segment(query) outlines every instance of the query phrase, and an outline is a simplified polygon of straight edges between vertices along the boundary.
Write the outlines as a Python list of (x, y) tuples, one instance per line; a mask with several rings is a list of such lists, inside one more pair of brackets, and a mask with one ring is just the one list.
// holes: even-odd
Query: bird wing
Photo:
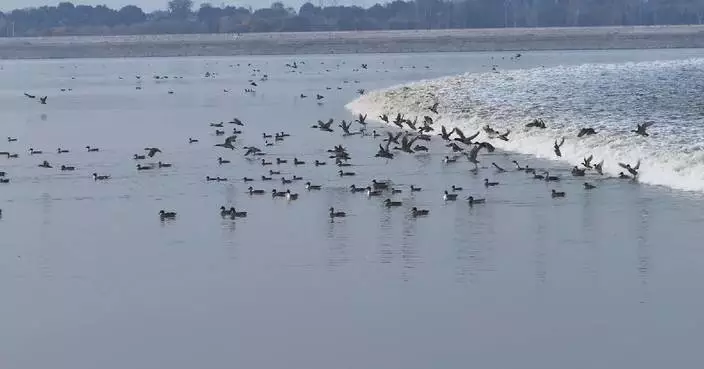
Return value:
[(558, 143), (558, 147), (560, 147), (564, 144), (565, 140), (565, 139), (563, 136), (559, 144)]
[(468, 140), (472, 141), (473, 140), (480, 134), (480, 131), (477, 132), (473, 135), (469, 137), (468, 136)]
[(628, 165), (620, 162), (619, 161), (618, 165), (623, 168), (626, 169), (628, 169)]
[(641, 162), (639, 159), (637, 163), (633, 168), (634, 170), (638, 170), (640, 166)]
[(584, 159), (585, 164), (586, 163), (590, 163), (592, 161), (593, 157), (593, 155), (590, 155), (590, 156)]
[(454, 132), (458, 135), (461, 140), (465, 140), (465, 136), (463, 132), (458, 128), (454, 128)]

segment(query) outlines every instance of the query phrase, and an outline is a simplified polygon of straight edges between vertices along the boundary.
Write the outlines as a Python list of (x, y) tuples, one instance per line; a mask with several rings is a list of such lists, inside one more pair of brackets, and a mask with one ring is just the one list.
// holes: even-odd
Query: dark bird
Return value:
[(591, 155), (588, 157), (583, 159), (583, 161), (581, 164), (586, 168), (591, 169), (593, 168), (591, 164), (592, 158), (593, 160), (593, 155)]
[(593, 135), (598, 133), (594, 130), (595, 129), (590, 127), (588, 128), (581, 128), (577, 136), (580, 137)]
[(561, 150), (560, 149), (563, 144), (564, 144), (565, 140), (565, 138), (563, 137), (560, 142), (559, 144), (557, 140), (556, 140), (554, 144), (554, 151), (557, 156), (560, 157), (562, 156)]
[(197, 139), (189, 138), (189, 144), (191, 144), (199, 142)]
[(220, 165), (225, 164), (229, 164), (230, 162), (229, 160), (225, 160), (221, 158), (223, 157), (219, 157), (218, 160), (218, 164)]
[(427, 109), (436, 114), (438, 114), (437, 107), (438, 109), (439, 104), (440, 103), (436, 102), (431, 106), (427, 108)]
[(654, 122), (648, 122), (641, 124), (637, 124), (637, 126), (636, 130), (635, 130), (630, 131), (639, 135), (646, 137), (650, 135), (647, 132), (647, 128), (654, 124)]
[(43, 105), (47, 104), (47, 99), (48, 97), (46, 96), (44, 96), (39, 98), (40, 104), (44, 104)]
[(541, 119), (534, 119), (533, 121), (527, 124), (526, 125), (527, 128), (531, 128), (532, 127), (544, 129), (546, 128), (546, 126), (545, 122)]
[(228, 123), (233, 124), (240, 126), (244, 126), (243, 122), (239, 119), (238, 118), (234, 118), (234, 119), (228, 122)]
[(360, 124), (362, 125), (366, 125), (367, 124), (366, 122), (367, 114), (361, 115), (363, 114), (359, 114), (358, 118), (355, 121)]
[(429, 214), (429, 210), (421, 210), (416, 207), (413, 207), (411, 210), (411, 214), (413, 218), (417, 217), (430, 215)]
[(629, 171), (629, 172), (634, 178), (637, 177), (639, 168), (641, 163), (639, 159), (636, 165), (632, 167), (630, 164), (618, 163), (618, 165), (625, 169)]
[(564, 198), (565, 196), (565, 192), (558, 192), (554, 189), (552, 189), (551, 192), (551, 197), (554, 198)]
[(145, 148), (145, 151), (148, 151), (147, 155), (150, 157), (153, 157), (157, 154), (155, 153), (159, 153), (163, 152), (158, 148), (154, 147), (150, 148)]
[(245, 147), (247, 150), (244, 155), (245, 156), (253, 155), (254, 154), (261, 153), (261, 151), (259, 148), (252, 146), (250, 147)]
[(471, 145), (473, 140), (481, 133), (477, 131), (474, 135), (467, 137), (464, 134), (460, 129), (456, 128), (454, 130), (455, 133), (458, 137), (454, 139), (454, 140), (462, 143), (466, 145)]
[(484, 183), (485, 187), (491, 187), (499, 185), (499, 183), (497, 182), (491, 182), (487, 179), (484, 179)]
[(233, 144), (236, 141), (237, 137), (238, 136), (232, 135), (225, 139), (224, 143), (219, 144), (215, 144), (214, 146), (219, 147), (228, 148), (232, 150), (236, 149), (235, 148)]
[(597, 173), (601, 175), (603, 175), (603, 165), (604, 161), (603, 160), (597, 164), (594, 165), (594, 168)]
[(585, 176), (585, 173), (586, 169), (580, 169), (576, 166), (575, 165), (571, 171), (572, 176), (581, 177)]
[(24, 96), (31, 99), (35, 99), (36, 97), (35, 95), (27, 94), (29, 93), (24, 93)]
[(587, 182), (584, 182), (584, 188), (587, 190), (595, 189), (596, 187), (596, 186), (591, 184)]
[(389, 208), (392, 207), (398, 207), (402, 206), (402, 202), (398, 201), (392, 201), (392, 200), (387, 198), (384, 202), (385, 207)]
[(444, 125), (442, 126), (441, 127), (441, 132), (439, 135), (442, 139), (446, 141), (450, 141), (450, 135), (455, 131), (454, 129), (448, 133)]
[(318, 124), (313, 126), (312, 127), (312, 128), (316, 128), (322, 131), (331, 132), (333, 132), (332, 128), (330, 128), (334, 121), (331, 117), (327, 122), (323, 122), (320, 120), (318, 120)]
[(176, 212), (166, 212), (165, 210), (161, 210), (159, 213), (161, 221), (162, 220), (171, 220), (176, 218)]
[(338, 218), (346, 217), (346, 213), (344, 212), (336, 212), (333, 207), (330, 207), (329, 210), (329, 215), (331, 219)]
[(492, 164), (497, 170), (497, 171), (501, 173), (505, 172), (507, 171), (496, 164), (497, 163), (492, 162)]
[(378, 117), (384, 122), (387, 123), (389, 123), (389, 119), (387, 114), (383, 114)]

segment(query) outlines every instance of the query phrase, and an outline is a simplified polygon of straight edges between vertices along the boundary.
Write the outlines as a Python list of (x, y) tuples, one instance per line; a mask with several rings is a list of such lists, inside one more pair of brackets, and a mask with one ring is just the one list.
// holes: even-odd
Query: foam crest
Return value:
[[(702, 89), (698, 82), (704, 79), (704, 59), (616, 64), (593, 64), (465, 75), (417, 82), (366, 93), (346, 106), (354, 113), (367, 113), (370, 119), (385, 113), (392, 117), (399, 113), (408, 117), (432, 115), (438, 127), (443, 124), (450, 129), (456, 127), (471, 135), (487, 124), (499, 131), (511, 130), (510, 141), (490, 140), (500, 149), (578, 165), (585, 156), (594, 155), (593, 163), (604, 160), (604, 172), (613, 176), (623, 171), (618, 162), (634, 164), (641, 159), (640, 182), (683, 190), (704, 191), (704, 108), (698, 104)], [(648, 121), (656, 122), (649, 129), (650, 137), (642, 137), (630, 132), (638, 124)], [(549, 126), (545, 129), (525, 128), (526, 124), (535, 118), (543, 118)], [(597, 135), (577, 139), (577, 134), (582, 127), (592, 127), (598, 131)], [(561, 159), (553, 153), (553, 142), (566, 137)], [(432, 114), (426, 108), (436, 102), (440, 102), (439, 115)], [(487, 139), (483, 130), (478, 139)]]

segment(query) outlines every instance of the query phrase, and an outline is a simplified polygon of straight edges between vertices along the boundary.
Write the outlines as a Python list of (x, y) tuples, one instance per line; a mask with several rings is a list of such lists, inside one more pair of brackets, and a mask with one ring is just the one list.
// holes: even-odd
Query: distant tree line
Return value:
[(230, 6), (218, 7), (205, 3), (195, 10), (192, 0), (171, 0), (166, 10), (146, 13), (140, 8), (132, 5), (117, 9), (100, 6), (75, 5), (69, 2), (35, 8), (17, 9), (5, 14), (0, 11), (0, 37), (15, 36), (88, 35), (204, 33), (287, 32), (373, 30), (523, 27), (639, 25), (689, 24), (701, 24), (704, 19), (704, 0), (434, 0), (396, 1), (364, 8), (356, 6), (317, 6), (307, 2), (297, 10), (277, 1), (267, 8), (257, 9)]

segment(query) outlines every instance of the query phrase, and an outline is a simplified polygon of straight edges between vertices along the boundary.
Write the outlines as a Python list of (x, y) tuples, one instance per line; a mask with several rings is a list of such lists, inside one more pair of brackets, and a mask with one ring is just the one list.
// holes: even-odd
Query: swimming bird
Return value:
[[(0, 184), (6, 184), (10, 182), (10, 179), (8, 178), (0, 178)], [(1, 215), (1, 209), (0, 211), (0, 217)]]
[(554, 144), (554, 151), (557, 156), (560, 157), (562, 156), (560, 148), (564, 144), (565, 140), (564, 136), (560, 141), (559, 145), (557, 139)]
[(248, 213), (246, 211), (242, 211), (238, 212), (234, 207), (231, 207), (229, 211), (231, 219), (238, 218), (246, 218)]
[(291, 192), (291, 191), (287, 189), (286, 194), (286, 196), (287, 200), (291, 201), (292, 200), (297, 200), (298, 198), (298, 194), (292, 193)]
[(147, 156), (143, 155), (134, 154), (133, 159), (136, 160), (143, 160), (147, 158), (145, 157)]
[(316, 99), (318, 100), (320, 100), (324, 99), (324, 96), (319, 94), (316, 94)]
[(555, 181), (559, 181), (560, 179), (559, 177), (555, 176), (550, 176), (548, 171), (545, 172), (545, 176), (544, 178), (546, 182)]
[(68, 150), (66, 150), (59, 148), (58, 147), (57, 152), (58, 154), (67, 153), (70, 151)]
[(565, 197), (565, 192), (559, 192), (554, 189), (552, 189), (551, 192), (551, 197), (554, 198), (561, 198)]
[(587, 182), (584, 182), (584, 188), (587, 190), (595, 189), (596, 187), (596, 186), (591, 184)]
[(443, 158), (443, 163), (445, 164), (449, 164), (456, 163), (457, 159), (453, 157), (453, 158), (448, 157), (450, 156), (445, 156), (445, 158)]
[(422, 188), (416, 187), (413, 185), (410, 186), (410, 191), (413, 192), (418, 192), (422, 191)]
[(520, 166), (518, 162), (515, 160), (513, 160), (512, 163), (514, 163), (516, 167), (517, 170), (520, 171), (525, 171), (526, 168)]
[(281, 171), (277, 171), (269, 170), (269, 174), (273, 176), (274, 175), (280, 175), (281, 173)]
[(298, 160), (297, 158), (294, 158), (294, 160), (293, 164), (297, 166), (300, 165), (304, 165), (305, 163), (305, 161)]
[(232, 213), (230, 209), (226, 209), (226, 207), (225, 206), (221, 206), (220, 209), (220, 214), (222, 218), (226, 217), (231, 216)]
[(321, 190), (322, 187), (319, 185), (312, 185), (311, 182), (306, 182), (306, 184), (305, 189), (310, 191), (311, 190)]
[(533, 171), (534, 176), (533, 174), (533, 179), (539, 180), (543, 180), (545, 179), (545, 175), (537, 174), (534, 172)]
[(372, 180), (372, 185), (375, 190), (383, 190), (388, 189), (389, 185), (389, 183), (387, 182), (380, 182), (375, 179)]
[(44, 154), (42, 153), (44, 152), (37, 150), (36, 150), (32, 148), (30, 148), (29, 151), (30, 155)]
[(251, 185), (250, 187), (249, 185), (248, 190), (249, 195), (261, 195), (265, 194), (265, 191), (263, 190), (255, 190)]
[(329, 211), (329, 216), (331, 219), (338, 218), (346, 217), (346, 213), (344, 212), (335, 212), (334, 208), (330, 206)]
[(463, 188), (462, 187), (458, 187), (454, 185), (452, 185), (451, 189), (453, 192), (462, 191), (463, 191)]
[(177, 214), (175, 213), (177, 212), (167, 212), (164, 210), (160, 210), (159, 214), (161, 220), (166, 220), (175, 219)]
[(576, 166), (575, 165), (571, 171), (571, 173), (573, 176), (580, 177), (584, 176), (585, 174), (586, 169), (580, 169)]
[(282, 184), (291, 184), (292, 182), (292, 180), (288, 180), (283, 177), (281, 179)]
[(142, 164), (137, 164), (136, 166), (137, 170), (141, 171), (146, 170), (150, 170), (154, 168), (154, 167), (150, 165), (144, 166), (140, 165)]
[(96, 173), (94, 173), (92, 174), (95, 181), (107, 180), (111, 178), (110, 177), (109, 175), (99, 175)]
[(497, 182), (491, 182), (487, 179), (485, 177), (484, 182), (485, 187), (491, 187), (499, 185), (499, 183)]
[(581, 128), (577, 136), (580, 137), (593, 135), (597, 133), (594, 128), (588, 127), (590, 128)]
[(299, 181), (303, 179), (304, 178), (299, 176), (293, 175), (292, 180), (293, 181)]
[(90, 146), (86, 146), (87, 152), (99, 152), (99, 148), (94, 148)]
[(243, 182), (245, 182), (245, 183), (254, 181), (255, 180), (247, 177), (243, 177)]
[(591, 161), (593, 160), (593, 155), (591, 155), (588, 157), (583, 159), (582, 165), (586, 168), (592, 169)]
[(497, 163), (492, 162), (492, 164), (497, 170), (497, 171), (501, 173), (505, 172), (507, 171), (496, 164)]
[(217, 130), (216, 128), (215, 133), (216, 136), (221, 136), (225, 134), (225, 131), (223, 130)]
[(416, 217), (425, 216), (429, 215), (429, 210), (421, 210), (416, 207), (413, 207), (411, 210), (411, 214), (414, 218)]
[(440, 103), (436, 102), (431, 106), (427, 108), (427, 109), (436, 114), (438, 114), (437, 107), (438, 109), (439, 104)]
[(372, 190), (372, 189), (369, 185), (366, 189), (366, 194), (368, 197), (379, 196), (381, 195), (381, 191), (379, 190)]
[[(236, 149), (235, 148), (233, 144), (236, 141), (237, 137), (236, 135), (231, 135), (225, 139), (224, 143), (216, 144), (213, 146), (219, 147), (228, 148), (232, 150)], [(246, 152), (245, 157), (247, 154)]]
[(221, 158), (223, 157), (218, 157), (218, 164), (221, 165), (225, 164), (229, 164), (230, 162), (229, 160), (225, 160)]
[(402, 202), (398, 201), (392, 201), (392, 200), (387, 198), (384, 202), (385, 207), (389, 208), (392, 207), (398, 207), (402, 206)]
[(49, 163), (48, 161), (43, 161), (42, 164), (38, 165), (39, 167), (46, 168), (52, 168), (52, 167)]
[(446, 190), (444, 191), (443, 200), (446, 201), (456, 201), (456, 200), (458, 196), (457, 194), (451, 194)]
[(598, 174), (603, 175), (603, 165), (604, 161), (603, 160), (597, 164), (594, 165), (594, 168), (595, 170)]
[(264, 166), (272, 165), (272, 162), (268, 162), (264, 159), (261, 159), (261, 165)]
[(189, 144), (191, 144), (199, 142), (197, 139), (194, 139), (189, 137)]
[(619, 172), (619, 177), (617, 178), (622, 179), (626, 179), (630, 180), (631, 179), (635, 179), (627, 175), (622, 172)]
[(344, 172), (341, 170), (339, 170), (338, 173), (340, 177), (349, 176), (353, 176), (356, 174), (353, 172)]
[(147, 154), (150, 158), (155, 156), (157, 152), (158, 153), (159, 153), (163, 152), (158, 148), (154, 147), (151, 147), (143, 149), (148, 152)]
[(13, 138), (8, 136), (7, 138), (8, 142), (16, 142), (17, 140), (17, 138)]
[(158, 168), (167, 168), (172, 167), (172, 164), (168, 163), (166, 163), (159, 161), (158, 164)]
[(316, 159), (314, 163), (316, 167), (324, 165), (326, 165), (326, 162), (323, 162)]
[(527, 128), (531, 128), (532, 127), (544, 129), (546, 128), (546, 126), (545, 122), (541, 119), (534, 119), (533, 121), (527, 124), (526, 125)]
[(61, 165), (61, 171), (73, 171), (76, 169), (74, 168), (76, 167), (72, 166)]
[(647, 128), (654, 124), (654, 122), (646, 122), (642, 124), (637, 124), (637, 128), (636, 129), (631, 131), (632, 132), (645, 137), (650, 136), (647, 132)]
[(350, 187), (350, 192), (355, 193), (359, 192), (363, 192), (367, 191), (367, 188), (363, 187), (357, 187), (356, 185), (352, 184)]
[(485, 203), (485, 199), (477, 199), (472, 196), (470, 196), (467, 198), (469, 206), (473, 206), (475, 204), (483, 204)]
[(626, 164), (619, 162), (618, 165), (625, 169), (629, 171), (629, 172), (634, 178), (638, 175), (638, 171), (640, 166), (640, 161), (639, 159), (636, 165), (632, 167), (630, 164)]
[(272, 192), (272, 196), (273, 198), (278, 197), (286, 197), (287, 195), (287, 193), (285, 192), (279, 192), (275, 189), (273, 189)]
[(261, 180), (264, 181), (271, 181), (274, 179), (271, 177), (261, 176)]
[(223, 123), (221, 122), (219, 123), (209, 123), (210, 127), (214, 127), (221, 128), (223, 127)]

